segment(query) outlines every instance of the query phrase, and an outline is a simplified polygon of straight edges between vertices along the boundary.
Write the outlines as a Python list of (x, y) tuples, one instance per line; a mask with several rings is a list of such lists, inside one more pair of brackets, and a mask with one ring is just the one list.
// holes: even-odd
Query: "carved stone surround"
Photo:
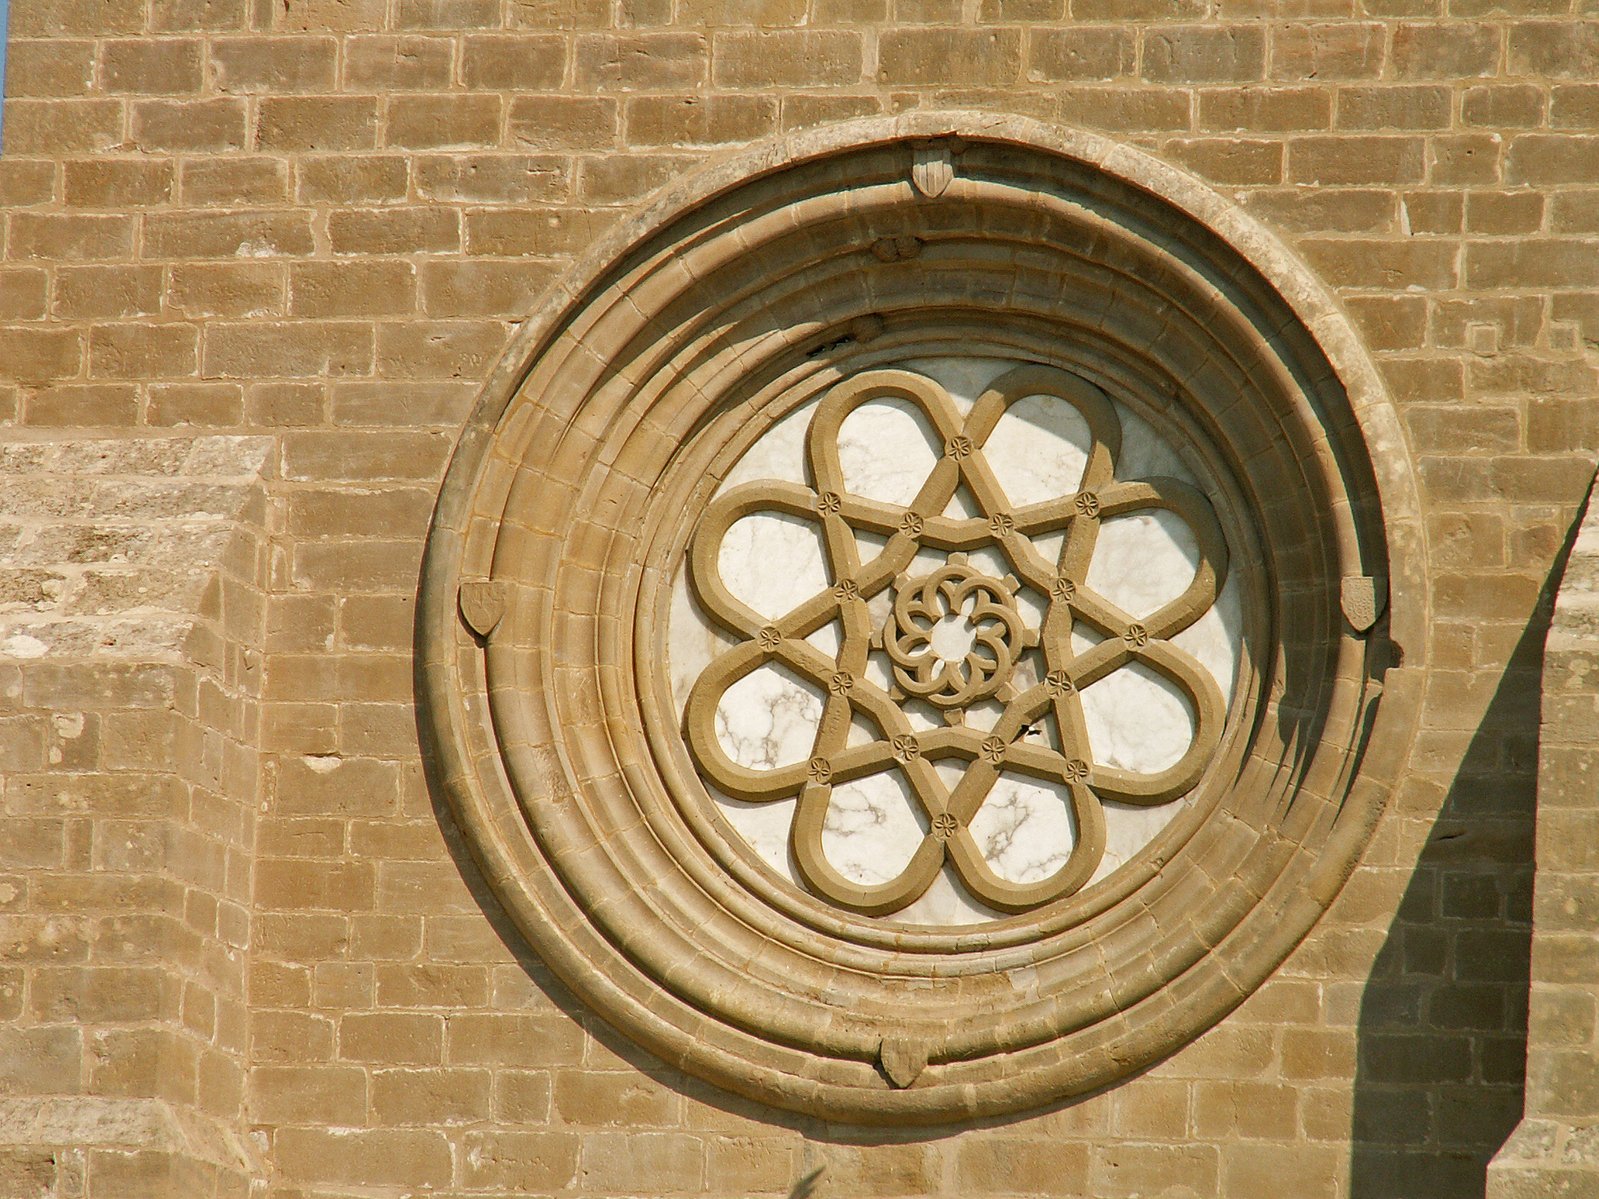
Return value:
[(419, 628), (430, 756), (490, 881), (530, 943), (607, 1019), (669, 1062), (756, 1099), (841, 1120), (928, 1122), (1021, 1109), (1111, 1082), (1192, 1038), (1243, 999), (1301, 939), (1343, 882), (1410, 748), (1426, 608), (1415, 495), (1391, 408), (1348, 325), (1303, 267), (1213, 192), (1129, 149), (1015, 120), (923, 114), (838, 127), (758, 149), (685, 181), (601, 245), (544, 306), (487, 389), (452, 461), (430, 539)]

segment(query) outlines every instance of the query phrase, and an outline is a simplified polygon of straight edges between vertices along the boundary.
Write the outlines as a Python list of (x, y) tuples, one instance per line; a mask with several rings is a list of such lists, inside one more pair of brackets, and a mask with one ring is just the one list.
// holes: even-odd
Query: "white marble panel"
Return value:
[[(863, 404), (848, 415), (840, 426), (838, 443), (839, 463), (848, 492), (893, 505), (910, 505), (942, 453), (942, 447), (925, 418), (914, 405), (902, 400), (875, 400)], [(892, 452), (885, 453), (885, 447), (892, 447)]]
[(1199, 559), (1198, 544), (1186, 521), (1165, 509), (1149, 509), (1107, 519), (1100, 524), (1095, 550), (1085, 582), (1088, 587), (1135, 617), (1145, 618), (1180, 596), (1195, 579)]
[(970, 832), (982, 850), (986, 862), (1003, 880), (1027, 884), (1047, 878), (1064, 866), (1077, 839), (1066, 787), (1057, 785), (1052, 786), (1033, 779), (1005, 773), (999, 777), (984, 804), (970, 824)]
[(1194, 718), (1186, 697), (1165, 678), (1134, 661), (1091, 685), (1080, 692), (1086, 728), (1095, 763), (1138, 773), (1154, 774), (1176, 764), (1193, 740)]
[(1078, 492), (1092, 440), (1087, 422), (1075, 408), (1057, 397), (1033, 396), (1016, 401), (999, 419), (985, 444), (985, 453), (1012, 508), (1042, 502)]
[(831, 865), (851, 881), (869, 886), (891, 881), (901, 873), (927, 833), (926, 821), (899, 771), (885, 771), (866, 776), (834, 787), (822, 837), (823, 853)]
[(719, 556), (720, 574), (729, 591), (760, 615), (776, 620), (801, 602), (830, 585), (826, 554), (817, 522), (778, 513), (757, 512), (733, 522), (723, 540)]
[(765, 664), (732, 684), (724, 693), (716, 711), (716, 735), (724, 750), (736, 764), (752, 769), (773, 769), (810, 759), (823, 708), (823, 697), (815, 687), (780, 666)]

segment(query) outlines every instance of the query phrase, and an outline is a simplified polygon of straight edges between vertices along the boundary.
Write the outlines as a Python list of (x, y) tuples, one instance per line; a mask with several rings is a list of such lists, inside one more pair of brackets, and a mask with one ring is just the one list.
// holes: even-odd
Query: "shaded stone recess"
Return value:
[[(0, 662), (0, 1193), (58, 1197), (264, 1194), (277, 1199), (392, 1199), (430, 1189), (435, 1195), (781, 1196), (818, 1167), (817, 1195), (1281, 1196), (1284, 1177), (1311, 1199), (1484, 1194), (1484, 1167), (1529, 1108), (1500, 1175), (1584, 1143), (1533, 1136), (1593, 1115), (1551, 1107), (1561, 1054), (1592, 1043), (1583, 1012), (1534, 1003), (1534, 1065), (1525, 1067), (1528, 979), (1555, 1006), (1572, 990), (1529, 956), (1538, 718), (1539, 599), (1593, 469), (1599, 273), (1599, 25), (1568, 0), (1500, 4), (1127, 0), (621, 0), (12, 0), (0, 182), (0, 418), (6, 455), (46, 455), (0, 480), (0, 621), (51, 648)], [(1209, 1034), (1113, 1089), (1026, 1115), (902, 1135), (778, 1114), (688, 1079), (617, 1036), (527, 955), (423, 779), (410, 668), (414, 601), (426, 524), (452, 444), (511, 336), (572, 259), (663, 183), (764, 137), (841, 119), (950, 105), (1026, 116), (1123, 140), (1201, 179), (1264, 223), (1330, 287), (1381, 371), (1418, 470), (1432, 597), (1422, 735), (1360, 865), (1313, 933), (1263, 987)], [(157, 505), (126, 517), (131, 539), (160, 533), (134, 565), (68, 542), (115, 520), (120, 502), (69, 457), (218, 436), (265, 439), (265, 458), (214, 473), (231, 499), (179, 495), (185, 458), (127, 465)], [(1541, 891), (1538, 924), (1580, 959), (1592, 942)]]

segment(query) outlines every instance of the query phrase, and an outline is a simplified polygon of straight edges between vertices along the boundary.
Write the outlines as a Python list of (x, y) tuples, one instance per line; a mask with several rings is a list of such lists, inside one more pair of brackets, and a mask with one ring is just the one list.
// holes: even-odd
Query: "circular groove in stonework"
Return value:
[[(1238, 1004), (1306, 933), (1351, 866), (1408, 751), (1425, 616), (1414, 493), (1387, 402), (1348, 327), (1305, 270), (1213, 193), (1133, 151), (1021, 122), (942, 115), (853, 124), (766, 148), (691, 178), (607, 239), (542, 308), (488, 388), (451, 464), (430, 537), (418, 630), (433, 766), (495, 891), (530, 942), (596, 1011), (670, 1063), (756, 1099), (841, 1120), (925, 1122), (1022, 1109), (1108, 1083), (1174, 1049)], [(1372, 578), (1387, 602), (1370, 631), (1349, 625), (1339, 599), (1349, 578)]]

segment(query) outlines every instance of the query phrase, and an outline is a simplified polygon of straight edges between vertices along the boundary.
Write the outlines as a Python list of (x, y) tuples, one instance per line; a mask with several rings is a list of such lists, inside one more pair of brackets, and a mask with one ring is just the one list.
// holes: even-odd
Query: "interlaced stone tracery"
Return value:
[[(1194, 487), (1175, 479), (1117, 480), (1122, 427), (1111, 402), (1096, 387), (1058, 369), (1025, 365), (996, 379), (964, 418), (938, 383), (905, 370), (870, 370), (834, 388), (819, 404), (806, 435), (806, 464), (811, 487), (770, 479), (734, 488), (712, 502), (694, 536), (688, 575), (710, 619), (741, 640), (708, 665), (690, 693), (685, 713), (686, 739), (707, 780), (734, 798), (761, 803), (799, 796), (790, 842), (800, 877), (813, 891), (841, 907), (873, 915), (896, 912), (922, 896), (947, 861), (973, 897), (1000, 911), (1023, 911), (1074, 893), (1090, 880), (1105, 851), (1104, 799), (1149, 806), (1177, 800), (1195, 785), (1219, 740), (1225, 710), (1220, 690), (1204, 667), (1170, 640), (1210, 609), (1226, 576), (1228, 551), (1210, 504)], [(1167, 679), (1187, 698), (1194, 715), (1193, 739), (1178, 761), (1158, 773), (1133, 773), (1094, 762), (1079, 692), (1133, 662)], [(1187, 523), (1199, 550), (1195, 576), (1182, 594), (1148, 615), (1132, 615), (1085, 586), (1101, 520), (1147, 509), (1165, 509)], [(724, 534), (737, 521), (760, 512), (814, 521), (825, 546), (829, 586), (770, 621), (733, 596), (722, 578), (718, 559)], [(925, 818), (926, 834), (899, 876), (867, 885), (845, 877), (823, 853), (822, 834), (834, 788), (883, 771), (899, 771)], [(1087, 422), (1091, 443), (1077, 491), (1013, 508), (984, 454), (987, 439), (1008, 407), (1031, 396), (1050, 396), (1072, 406)], [(715, 714), (727, 688), (767, 665), (780, 665), (825, 695), (809, 760), (754, 770), (731, 760), (715, 734)], [(968, 826), (1005, 772), (1059, 786), (1068, 794), (1076, 837), (1066, 861), (1051, 876), (1030, 883), (1003, 879), (989, 866)], [(840, 425), (861, 404), (898, 400), (916, 406), (945, 450), (911, 502), (901, 507), (849, 492), (837, 452)], [(962, 618), (972, 645), (952, 658), (936, 650), (933, 637), (941, 620)], [(943, 713), (944, 727), (918, 728), (901, 705), (907, 699), (923, 700)], [(1015, 596), (1022, 586), (1048, 599), (1038, 628), (1028, 628)], [(971, 726), (964, 709), (990, 699), (1004, 705), (991, 729)], [(893, 687), (875, 685), (866, 668), (875, 647), (891, 658)], [(835, 657), (805, 639), (835, 619), (843, 634)], [(969, 554), (1001, 554), (1012, 572), (998, 579), (975, 567)], [(958, 784), (946, 787), (934, 765), (947, 758), (966, 763)], [(1073, 651), (1071, 633), (1078, 621), (1103, 639), (1079, 654)], [(928, 573), (910, 574), (914, 559), (925, 550), (945, 554), (945, 563)], [(949, 502), (963, 485), (978, 507), (976, 515), (952, 515)], [(884, 591), (893, 595), (888, 621), (875, 625), (869, 603)], [(857, 532), (887, 539), (881, 553), (863, 561)], [(1043, 661), (1034, 678), (1017, 668), (1021, 655), (1035, 645)], [(867, 744), (849, 744), (850, 728), (865, 721), (880, 734)], [(1034, 539), (1065, 534), (1057, 559), (1048, 560)], [(1052, 720), (1059, 749), (1028, 734)]]

